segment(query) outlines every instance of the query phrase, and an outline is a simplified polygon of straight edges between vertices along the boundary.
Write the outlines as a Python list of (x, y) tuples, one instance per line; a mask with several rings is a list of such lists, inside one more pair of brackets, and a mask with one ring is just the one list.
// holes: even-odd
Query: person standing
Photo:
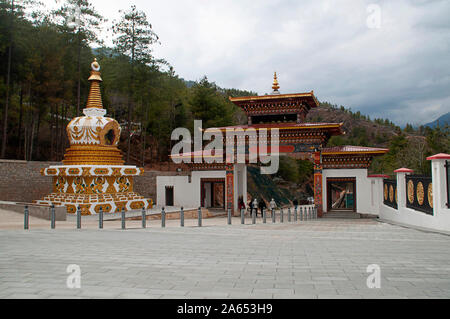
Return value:
[(275, 210), (277, 206), (276, 203), (273, 198), (272, 198), (269, 204), (270, 204), (270, 208), (271, 210)]
[(239, 198), (238, 207), (240, 213), (243, 208), (245, 211), (246, 207), (244, 201), (242, 196), (240, 197)]
[(270, 205), (271, 213), (271, 217), (273, 218), (272, 214), (275, 214), (275, 210), (277, 207), (276, 203), (273, 198), (272, 198), (269, 204)]
[[(257, 218), (258, 208), (258, 202), (256, 198), (255, 198), (253, 202), (253, 208), (255, 211), (255, 215)], [(252, 210), (251, 215), (253, 212)]]
[(263, 209), (266, 209), (267, 207), (265, 202), (261, 197), (261, 199), (258, 206), (259, 206), (260, 211), (261, 213), (261, 217), (263, 217)]

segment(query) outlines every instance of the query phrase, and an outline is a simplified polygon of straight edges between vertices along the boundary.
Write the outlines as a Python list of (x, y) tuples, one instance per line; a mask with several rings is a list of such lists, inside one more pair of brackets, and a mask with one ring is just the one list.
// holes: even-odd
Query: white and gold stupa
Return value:
[(100, 89), (101, 76), (100, 72), (100, 66), (96, 60), (91, 64), (92, 70), (89, 79), (91, 86), (86, 107), (83, 111), (84, 116), (73, 118), (66, 128), (70, 144), (64, 156), (63, 165), (51, 166), (40, 171), (43, 176), (53, 176), (53, 192), (42, 199), (34, 202), (41, 204), (65, 205), (69, 213), (75, 213), (79, 205), (83, 215), (97, 214), (101, 206), (103, 212), (119, 212), (123, 209), (130, 210), (145, 208), (151, 208), (153, 203), (151, 199), (146, 199), (133, 191), (133, 177), (144, 174), (144, 169), (134, 166), (124, 165), (122, 154), (118, 147), (121, 130), (119, 123), (114, 119), (105, 117), (106, 111), (103, 107)]

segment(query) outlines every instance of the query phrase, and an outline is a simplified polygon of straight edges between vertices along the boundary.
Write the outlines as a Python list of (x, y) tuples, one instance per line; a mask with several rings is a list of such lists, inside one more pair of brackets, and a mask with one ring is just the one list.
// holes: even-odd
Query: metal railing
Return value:
[[(287, 207), (287, 215), (289, 223), (298, 223), (318, 218), (317, 210), (316, 206), (309, 205), (305, 206)], [(285, 222), (285, 214), (286, 208), (280, 208), (278, 209), (263, 209), (260, 212), (261, 219), (263, 224), (266, 224), (268, 219), (267, 214), (270, 214), (270, 218), (273, 224), (277, 223), (278, 220), (281, 224)], [(50, 212), (50, 229), (56, 229), (56, 220), (55, 205), (49, 206)], [(28, 204), (24, 208), (24, 229), (26, 230), (30, 229), (30, 217)], [(82, 229), (82, 209), (80, 205), (76, 209), (76, 229)], [(105, 214), (101, 206), (98, 211), (98, 228), (103, 230), (104, 224), (104, 218)], [(126, 218), (127, 218), (124, 206), (120, 212), (121, 229), (126, 231)], [(142, 229), (147, 228), (147, 218), (148, 216), (146, 208), (141, 208)], [(200, 206), (197, 211), (197, 226), (202, 228), (203, 220), (203, 214), (202, 209)], [(162, 207), (160, 212), (161, 220), (161, 228), (166, 228), (166, 214), (165, 207)], [(251, 224), (257, 224), (258, 218), (257, 213), (259, 209), (253, 209), (251, 213)], [(181, 207), (180, 212), (180, 227), (184, 227), (185, 223), (184, 207)], [(227, 209), (227, 224), (232, 226), (232, 214), (231, 209)], [(240, 213), (241, 224), (244, 225), (246, 224), (245, 210), (243, 208)], [(279, 217), (277, 220), (277, 213), (278, 212)], [(138, 216), (130, 216), (134, 218)]]

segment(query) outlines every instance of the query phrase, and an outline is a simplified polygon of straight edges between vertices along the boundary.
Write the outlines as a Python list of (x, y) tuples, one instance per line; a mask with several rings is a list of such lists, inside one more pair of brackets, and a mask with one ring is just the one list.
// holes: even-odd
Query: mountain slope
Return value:
[(446, 124), (450, 125), (450, 112), (447, 113), (441, 116), (436, 120), (432, 122), (428, 123), (423, 126), (425, 126), (429, 127), (434, 128), (438, 125), (441, 127), (445, 125)]
[(310, 110), (306, 119), (309, 122), (320, 122), (343, 123), (343, 129), (345, 135), (332, 138), (330, 141), (331, 145), (339, 144), (343, 143), (364, 146), (371, 146), (386, 147), (388, 144), (391, 138), (398, 135), (399, 128), (389, 121), (380, 119), (372, 120), (358, 112), (354, 113), (347, 109), (334, 107), (330, 106), (330, 104), (325, 102), (318, 107)]

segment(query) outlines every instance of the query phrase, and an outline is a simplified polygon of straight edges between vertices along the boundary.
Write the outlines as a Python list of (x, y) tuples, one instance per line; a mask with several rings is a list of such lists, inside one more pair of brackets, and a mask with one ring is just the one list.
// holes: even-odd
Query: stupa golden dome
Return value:
[(100, 165), (121, 165), (124, 163), (121, 152), (117, 147), (120, 139), (121, 127), (117, 121), (109, 117), (105, 117), (106, 111), (103, 107), (100, 88), (101, 79), (100, 66), (96, 59), (91, 65), (91, 75), (89, 78), (91, 85), (86, 107), (83, 111), (84, 116), (74, 118), (67, 126), (67, 134), (71, 145), (64, 157), (63, 163), (66, 165), (85, 164)]

